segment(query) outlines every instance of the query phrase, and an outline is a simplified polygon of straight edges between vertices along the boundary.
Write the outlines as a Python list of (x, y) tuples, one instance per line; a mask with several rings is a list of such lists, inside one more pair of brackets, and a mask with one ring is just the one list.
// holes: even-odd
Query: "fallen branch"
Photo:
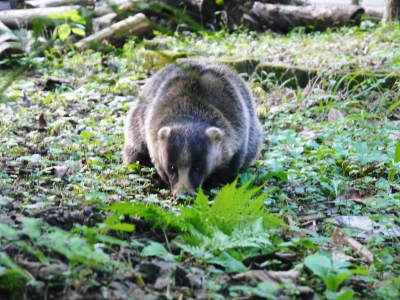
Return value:
[(145, 15), (140, 13), (114, 24), (109, 27), (104, 29), (85, 38), (76, 43), (75, 46), (77, 49), (81, 50), (89, 48), (93, 45), (106, 41), (114, 45), (121, 45), (128, 35), (144, 36), (151, 33), (152, 31), (149, 21)]
[(42, 17), (48, 17), (55, 14), (61, 14), (69, 12), (76, 11), (81, 7), (77, 6), (63, 6), (61, 7), (44, 8), (22, 9), (8, 10), (0, 11), (0, 22), (4, 23), (4, 24), (13, 28), (18, 27), (25, 27), (31, 24), (34, 19)]
[(305, 27), (308, 29), (322, 31), (328, 28), (341, 26), (351, 24), (359, 24), (361, 20), (361, 16), (365, 13), (364, 9), (358, 6), (353, 5), (341, 6), (300, 6), (282, 5), (266, 4), (259, 2), (255, 2), (249, 13), (244, 15), (244, 22), (251, 28), (261, 30), (270, 29), (279, 32), (286, 33), (296, 27)]
[(115, 9), (119, 11), (129, 11), (138, 12), (138, 9), (133, 9), (137, 7), (138, 3), (142, 2), (142, 0), (113, 0), (111, 1), (106, 1), (106, 4), (100, 6), (95, 8), (95, 15), (98, 16), (103, 16), (110, 13), (114, 13), (115, 11), (114, 12)]
[(369, 264), (372, 264), (374, 260), (373, 254), (371, 253), (369, 249), (356, 240), (339, 230), (339, 229), (335, 228), (335, 229), (332, 236), (333, 241), (336, 246), (347, 246), (351, 248), (354, 251), (367, 260)]
[(96, 32), (106, 27), (110, 26), (112, 22), (117, 16), (117, 14), (113, 12), (108, 14), (107, 14), (97, 18), (95, 18), (92, 20), (94, 32), (95, 30)]
[(29, 0), (24, 2), (28, 5), (29, 5), (34, 8), (41, 8), (56, 7), (72, 5), (89, 6), (95, 7), (94, 6), (94, 1), (92, 0)]

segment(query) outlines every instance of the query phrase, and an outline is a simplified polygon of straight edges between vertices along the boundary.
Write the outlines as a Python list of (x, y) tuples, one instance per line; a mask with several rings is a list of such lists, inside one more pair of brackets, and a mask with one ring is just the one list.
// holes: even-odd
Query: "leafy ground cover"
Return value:
[[(49, 50), (44, 57), (31, 59), (32, 68), (9, 84), (0, 103), (0, 294), (18, 299), (24, 294), (29, 298), (102, 299), (209, 298), (216, 299), (257, 297), (275, 299), (283, 297), (295, 298), (362, 299), (398, 299), (400, 295), (400, 224), (399, 219), (400, 197), (400, 81), (388, 89), (379, 80), (367, 79), (356, 86), (344, 87), (336, 80), (313, 81), (303, 89), (290, 89), (274, 81), (272, 76), (261, 78), (254, 74), (242, 74), (254, 91), (265, 134), (262, 152), (254, 166), (240, 175), (237, 181), (223, 188), (201, 192), (194, 198), (174, 199), (159, 183), (154, 169), (138, 165), (122, 166), (121, 157), (123, 118), (142, 84), (157, 68), (142, 54), (146, 44), (132, 40), (122, 48), (107, 52), (61, 53), (56, 49)], [(392, 72), (399, 71), (400, 26), (374, 28), (366, 23), (360, 28), (349, 28), (334, 32), (308, 35), (299, 32), (284, 36), (248, 33), (183, 34), (155, 39), (162, 49), (187, 52), (206, 57), (250, 55), (268, 61), (336, 70), (353, 68)], [(9, 70), (0, 75), (1, 85), (7, 84)]]
[(227, 35), (223, 32), (215, 34), (204, 34), (201, 40), (196, 35), (188, 34), (184, 36), (159, 37), (159, 42), (169, 49), (176, 51), (187, 51), (201, 56), (210, 57), (230, 56), (235, 57), (250, 57), (259, 59), (262, 63), (270, 63), (304, 67), (314, 69), (325, 69), (333, 71), (342, 71), (361, 70), (365, 72), (370, 71), (400, 71), (400, 53), (398, 46), (400, 39), (397, 27), (378, 27), (373, 23), (365, 20), (360, 27), (344, 28), (337, 31), (319, 32), (307, 34), (302, 34), (301, 29), (286, 36), (271, 34), (243, 33)]

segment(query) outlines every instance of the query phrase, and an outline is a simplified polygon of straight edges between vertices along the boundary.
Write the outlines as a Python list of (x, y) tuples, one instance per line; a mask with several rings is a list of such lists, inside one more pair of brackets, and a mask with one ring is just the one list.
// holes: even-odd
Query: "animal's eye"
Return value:
[(169, 165), (168, 169), (171, 174), (174, 174), (176, 171), (176, 167), (173, 165)]

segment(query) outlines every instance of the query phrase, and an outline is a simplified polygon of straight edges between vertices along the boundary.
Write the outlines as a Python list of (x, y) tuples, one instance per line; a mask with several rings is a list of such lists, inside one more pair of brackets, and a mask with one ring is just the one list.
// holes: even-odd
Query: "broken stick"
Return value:
[(75, 43), (75, 47), (80, 50), (89, 48), (93, 45), (106, 41), (112, 44), (117, 46), (121, 45), (128, 35), (144, 36), (151, 33), (152, 31), (149, 21), (145, 15), (141, 13), (139, 13), (122, 21), (116, 23), (107, 28), (93, 34)]

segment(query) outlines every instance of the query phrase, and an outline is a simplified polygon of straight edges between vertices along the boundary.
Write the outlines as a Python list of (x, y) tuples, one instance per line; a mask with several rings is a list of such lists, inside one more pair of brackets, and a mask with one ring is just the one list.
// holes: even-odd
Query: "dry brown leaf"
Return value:
[(279, 284), (291, 282), (295, 281), (299, 276), (300, 272), (296, 270), (282, 271), (276, 271), (254, 270), (250, 270), (252, 271), (243, 272), (236, 275), (232, 278), (238, 279), (245, 278), (250, 278), (258, 280), (267, 283), (275, 284)]
[(366, 206), (366, 202), (365, 204), (364, 199), (356, 198), (352, 198), (348, 200), (352, 201), (358, 204), (360, 204)]
[(359, 204), (366, 206), (367, 205), (366, 201), (369, 200), (373, 200), (375, 197), (372, 195), (368, 194), (361, 190), (353, 188), (349, 188), (351, 189), (346, 189), (346, 190), (343, 195), (341, 195), (335, 199), (336, 202), (347, 201), (352, 201)]
[(39, 131), (43, 131), (46, 128), (47, 124), (46, 119), (45, 121), (44, 113), (41, 113), (38, 119), (37, 124), (37, 128)]
[(347, 246), (351, 248), (352, 250), (357, 252), (363, 257), (371, 264), (374, 260), (373, 255), (368, 249), (359, 242), (341, 231), (337, 228), (335, 228), (335, 229), (332, 236), (333, 240), (333, 243), (337, 246)]
[(332, 259), (335, 261), (340, 261), (342, 262), (351, 261), (355, 259), (351, 256), (347, 255), (344, 253), (340, 251), (333, 251), (332, 254)]
[(329, 110), (328, 115), (328, 120), (330, 121), (334, 121), (341, 120), (345, 118), (344, 114), (340, 111), (336, 109), (333, 109), (333, 108)]

